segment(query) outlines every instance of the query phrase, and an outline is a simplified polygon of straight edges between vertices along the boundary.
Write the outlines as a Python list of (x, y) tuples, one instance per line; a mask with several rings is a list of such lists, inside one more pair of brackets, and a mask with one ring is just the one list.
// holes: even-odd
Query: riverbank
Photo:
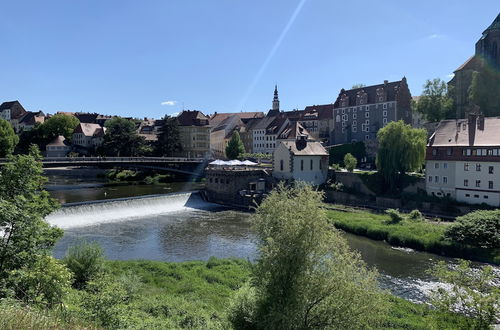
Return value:
[[(109, 328), (149, 328), (176, 329), (180, 328), (203, 329), (232, 329), (227, 318), (228, 308), (235, 293), (250, 277), (251, 266), (249, 262), (239, 259), (220, 259), (212, 258), (207, 261), (192, 261), (175, 263), (152, 261), (106, 261), (109, 276), (105, 285), (98, 290), (92, 291), (80, 291), (72, 289), (65, 304), (68, 308), (63, 312), (40, 313), (33, 309), (25, 309), (17, 307), (15, 315), (12, 308), (0, 308), (0, 327), (6, 329), (19, 329), (28, 324), (35, 329), (50, 325), (58, 325), (54, 328), (76, 325), (80, 328)], [(438, 314), (427, 306), (422, 304), (415, 304), (393, 296), (388, 296), (389, 310), (382, 325), (386, 329), (428, 329), (430, 324), (434, 323)], [(446, 321), (449, 329), (458, 329), (465, 318), (452, 314)], [(112, 306), (112, 314), (105, 311), (107, 301)], [(121, 286), (127, 287), (122, 297), (118, 297)], [(84, 300), (99, 301), (94, 305), (86, 304)], [(7, 307), (6, 303), (0, 303), (0, 307)], [(114, 302), (110, 298), (120, 298)], [(18, 318), (24, 320), (20, 324)], [(112, 287), (115, 292), (109, 292)]]
[(446, 256), (485, 262), (496, 264), (500, 264), (500, 251), (492, 249), (482, 249), (474, 247), (459, 245), (444, 239), (444, 233), (449, 223), (425, 221), (416, 221), (404, 220), (398, 223), (391, 223), (389, 215), (383, 214), (377, 214), (372, 212), (346, 207), (341, 207), (341, 209), (328, 209), (327, 214), (333, 225), (337, 228), (353, 234), (367, 237), (376, 240), (383, 240), (394, 246), (411, 248), (420, 251), (424, 251)]

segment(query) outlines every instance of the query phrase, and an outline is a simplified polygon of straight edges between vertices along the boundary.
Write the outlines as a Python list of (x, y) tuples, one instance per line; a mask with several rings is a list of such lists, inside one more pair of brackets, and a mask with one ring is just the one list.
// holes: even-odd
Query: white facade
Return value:
[(484, 203), (493, 206), (500, 207), (500, 162), (464, 161), (448, 161), (428, 160), (426, 163), (426, 189), (428, 194), (440, 197), (448, 196), (453, 198), (460, 202), (472, 204), (479, 204)]
[[(319, 185), (327, 181), (328, 170), (328, 158), (326, 151), (315, 154), (307, 154), (301, 155), (299, 151), (298, 155), (286, 145), (291, 143), (295, 144), (295, 141), (292, 142), (280, 142), (274, 152), (273, 169), (273, 176), (278, 179), (283, 180), (288, 180), (303, 181), (315, 185)], [(317, 144), (321, 146), (318, 142), (307, 142)]]

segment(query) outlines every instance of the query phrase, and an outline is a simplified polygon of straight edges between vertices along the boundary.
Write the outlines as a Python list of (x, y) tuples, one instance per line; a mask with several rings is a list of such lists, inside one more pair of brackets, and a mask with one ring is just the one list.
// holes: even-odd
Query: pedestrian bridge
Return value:
[[(203, 158), (160, 157), (44, 157), (42, 163), (44, 168), (51, 168), (77, 166), (80, 167), (85, 166), (94, 167), (111, 168), (116, 167), (142, 169), (148, 169), (172, 172), (189, 175), (202, 176), (209, 159)], [(7, 158), (0, 158), (0, 164), (7, 162)]]

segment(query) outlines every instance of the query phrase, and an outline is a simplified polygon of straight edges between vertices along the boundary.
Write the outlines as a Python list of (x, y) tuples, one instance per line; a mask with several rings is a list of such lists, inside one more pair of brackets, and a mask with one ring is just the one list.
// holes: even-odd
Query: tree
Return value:
[(70, 247), (67, 252), (63, 260), (67, 267), (74, 275), (73, 286), (78, 289), (84, 288), (87, 283), (91, 280), (94, 279), (104, 271), (104, 250), (96, 243), (81, 242), (81, 243)]
[(329, 150), (330, 155), (329, 160), (330, 164), (339, 164), (342, 166), (346, 166), (343, 162), (346, 154), (349, 153), (355, 157), (359, 161), (366, 156), (366, 150), (364, 142), (356, 142), (354, 143), (332, 146)]
[(253, 289), (244, 288), (247, 294), (238, 294), (238, 300), (233, 305), (230, 318), (234, 326), (241, 328), (274, 329), (342, 329), (375, 327), (385, 308), (385, 301), (378, 286), (376, 271), (368, 269), (358, 253), (351, 251), (342, 235), (329, 224), (323, 206), (323, 194), (304, 183), (288, 188), (281, 182), (259, 206), (254, 217), (254, 223), (258, 239), (259, 256), (253, 270), (252, 281)]
[(70, 140), (72, 136), (74, 130), (80, 122), (77, 118), (71, 115), (61, 114), (56, 114), (43, 123), (40, 128), (41, 128), (43, 135), (47, 140), (51, 140), (55, 138), (60, 135), (64, 136), (65, 138)]
[(226, 153), (226, 157), (229, 159), (236, 159), (240, 157), (240, 155), (244, 154), (245, 152), (244, 145), (242, 141), (238, 132), (239, 131), (234, 131), (232, 135), (231, 139), (226, 147), (225, 151)]
[[(0, 297), (12, 294), (18, 299), (31, 301), (34, 293), (38, 292), (37, 301), (44, 301), (49, 304), (55, 304), (61, 296), (55, 290), (51, 283), (55, 282), (63, 283), (67, 277), (51, 256), (53, 247), (63, 233), (61, 229), (49, 225), (44, 219), (47, 215), (56, 209), (58, 205), (42, 187), (46, 180), (42, 175), (41, 155), (36, 147), (32, 147), (28, 155), (9, 156), (9, 162), (0, 168), (0, 228), (4, 229), (0, 233)], [(44, 279), (35, 280), (45, 263), (48, 267), (44, 269), (46, 275)]]
[(356, 89), (366, 87), (366, 85), (361, 83), (357, 83), (359, 84), (355, 84), (350, 88), (352, 89)]
[(160, 130), (160, 133), (158, 137), (157, 148), (156, 146), (157, 151), (156, 153), (160, 156), (173, 156), (182, 150), (182, 146), (180, 141), (179, 124), (177, 117), (172, 117), (165, 115), (164, 119), (164, 123)]
[(344, 163), (346, 168), (349, 172), (353, 172), (354, 169), (357, 165), (357, 160), (352, 154), (348, 153), (344, 156)]
[[(466, 329), (490, 329), (490, 325), (496, 322), (500, 317), (500, 309), (498, 309), (500, 302), (500, 288), (496, 287), (494, 282), (497, 277), (491, 266), (486, 266), (479, 269), (471, 269), (469, 261), (461, 260), (458, 266), (455, 266), (451, 269), (442, 261), (437, 264), (432, 271), (433, 275), (437, 277), (440, 281), (448, 284), (448, 287), (440, 287), (432, 292), (431, 297), (432, 305), (442, 312), (437, 322), (446, 323), (446, 317), (453, 312), (459, 312), (469, 316), (463, 320), (467, 323), (461, 328)], [(438, 328), (445, 328), (443, 327), (438, 324)]]
[(463, 216), (458, 217), (452, 225), (448, 227), (445, 233), (445, 237), (457, 243), (485, 248), (497, 249), (500, 248), (500, 210), (481, 210), (469, 213)]
[(427, 120), (431, 122), (437, 122), (445, 118), (449, 118), (453, 110), (453, 100), (448, 95), (448, 91), (447, 84), (439, 78), (436, 78), (432, 80), (427, 80), (423, 87), (422, 95), (418, 100), (416, 107), (416, 110), (424, 115)]
[(126, 157), (133, 156), (139, 156), (143, 155), (149, 151), (144, 138), (138, 135), (134, 121), (119, 117), (115, 117), (106, 122), (105, 126), (107, 129), (104, 138), (102, 148), (103, 153), (110, 156)]
[(472, 104), (478, 105), (485, 116), (500, 116), (500, 73), (487, 67), (484, 68), (484, 69), (478, 72), (474, 72), (472, 81), (469, 92), (469, 99)]
[(19, 137), (15, 133), (13, 128), (9, 122), (3, 119), (0, 119), (0, 157), (5, 157), (11, 154), (14, 150), (19, 141)]
[(378, 131), (377, 136), (379, 146), (376, 161), (377, 167), (384, 179), (390, 186), (392, 191), (399, 182), (400, 176), (410, 171), (415, 171), (420, 169), (424, 161), (427, 138), (427, 132), (423, 129), (415, 129), (401, 121), (396, 122), (391, 122), (386, 126)]

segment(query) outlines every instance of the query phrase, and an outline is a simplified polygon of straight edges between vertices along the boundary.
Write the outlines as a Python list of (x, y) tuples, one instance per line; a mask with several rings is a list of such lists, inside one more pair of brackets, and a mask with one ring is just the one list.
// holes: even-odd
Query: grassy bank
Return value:
[[(106, 263), (112, 282), (123, 282), (130, 290), (123, 299), (109, 301), (113, 305), (112, 316), (120, 318), (119, 323), (100, 324), (94, 321), (98, 317), (103, 318), (95, 306), (103, 303), (114, 294), (110, 288), (96, 292), (85, 293), (73, 289), (65, 303), (67, 307), (65, 311), (58, 310), (42, 312), (0, 300), (0, 329), (64, 329), (68, 328), (83, 329), (105, 328), (158, 329), (231, 329), (226, 312), (234, 293), (249, 279), (251, 265), (243, 260), (213, 258), (207, 262), (197, 261), (177, 263), (171, 263), (151, 261), (110, 261)], [(383, 324), (384, 329), (428, 329), (430, 324), (436, 321), (436, 312), (424, 305), (415, 304), (389, 295), (389, 311)], [(440, 328), (458, 329), (465, 318), (453, 314), (445, 327)], [(92, 301), (91, 311), (85, 301)]]
[(425, 251), (443, 255), (500, 264), (500, 251), (492, 249), (483, 249), (455, 244), (444, 239), (444, 234), (446, 227), (450, 224), (427, 221), (418, 221), (404, 220), (398, 223), (391, 223), (390, 217), (385, 214), (378, 214), (368, 211), (345, 208), (345, 210), (328, 210), (327, 213), (334, 226), (345, 231), (358, 235), (365, 236), (377, 240), (384, 240), (392, 245), (406, 247), (421, 251)]

